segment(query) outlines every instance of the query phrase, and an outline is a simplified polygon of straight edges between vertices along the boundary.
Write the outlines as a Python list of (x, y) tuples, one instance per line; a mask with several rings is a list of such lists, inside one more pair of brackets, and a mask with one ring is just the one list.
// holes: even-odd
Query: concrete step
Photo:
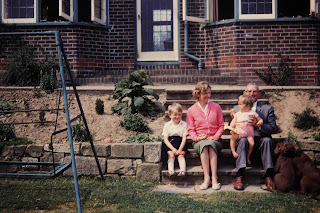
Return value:
[[(225, 122), (230, 122), (231, 120), (230, 114), (230, 110), (222, 110), (223, 116)], [(182, 116), (182, 120), (186, 121), (184, 120), (186, 120), (187, 110), (185, 109), (184, 108)], [(165, 112), (166, 116), (165, 120), (168, 121), (171, 119), (168, 117), (168, 111), (167, 111)]]
[[(201, 166), (187, 166), (187, 173), (185, 177), (180, 177), (174, 176), (168, 177), (168, 170), (162, 170), (161, 174), (162, 178), (162, 183), (165, 184), (194, 185), (203, 183), (203, 171)], [(247, 167), (244, 177), (244, 183), (252, 185), (255, 184), (263, 184), (263, 178), (264, 172), (262, 167)], [(224, 165), (222, 166), (218, 166), (218, 173), (217, 171), (219, 182), (222, 184), (232, 184), (236, 176), (236, 170), (234, 166), (230, 165)], [(175, 171), (177, 174), (180, 170), (176, 167)]]
[[(210, 100), (220, 105), (222, 110), (229, 110), (233, 108), (237, 103), (237, 99), (232, 99), (216, 100), (212, 99)], [(165, 104), (165, 108), (167, 109), (169, 105), (175, 102), (180, 104), (181, 106), (182, 104), (183, 109), (186, 110), (193, 105), (196, 101), (197, 100), (167, 100)], [(259, 102), (268, 103), (268, 99), (259, 99)]]

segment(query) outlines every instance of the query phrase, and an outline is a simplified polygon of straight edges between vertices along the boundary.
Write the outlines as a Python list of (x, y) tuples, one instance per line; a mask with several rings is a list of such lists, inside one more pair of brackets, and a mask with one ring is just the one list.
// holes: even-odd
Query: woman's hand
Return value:
[(197, 136), (197, 142), (199, 142), (199, 141), (207, 139), (207, 135), (205, 134), (201, 134)]

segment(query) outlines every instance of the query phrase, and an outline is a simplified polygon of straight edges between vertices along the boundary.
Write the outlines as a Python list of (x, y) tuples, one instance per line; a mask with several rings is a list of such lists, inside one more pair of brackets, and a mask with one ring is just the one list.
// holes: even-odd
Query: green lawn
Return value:
[[(135, 212), (139, 213), (144, 212), (206, 212), (273, 212), (320, 212), (320, 202), (314, 200), (309, 196), (287, 193), (272, 193), (220, 192), (209, 194), (169, 194), (151, 191), (156, 183), (121, 178), (119, 179), (108, 177), (104, 180), (100, 180), (96, 178), (83, 177), (79, 179), (79, 184), (82, 207), (83, 212)], [(0, 212), (37, 212), (46, 210), (41, 212), (76, 212), (77, 210), (73, 179), (72, 177), (60, 177), (53, 180), (30, 180), (0, 179)]]

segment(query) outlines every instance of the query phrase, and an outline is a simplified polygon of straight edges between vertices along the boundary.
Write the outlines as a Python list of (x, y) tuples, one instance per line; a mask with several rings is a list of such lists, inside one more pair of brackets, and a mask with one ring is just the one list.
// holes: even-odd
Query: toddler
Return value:
[(182, 121), (182, 117), (183, 109), (181, 105), (177, 103), (174, 103), (168, 106), (168, 114), (171, 120), (164, 125), (163, 131), (162, 135), (164, 136), (164, 142), (166, 146), (166, 150), (168, 155), (168, 166), (169, 176), (175, 175), (174, 166), (175, 157), (176, 155), (179, 163), (180, 171), (179, 176), (185, 176), (186, 172), (186, 167), (185, 154), (187, 150), (186, 146), (187, 130), (187, 125), (185, 121)]
[(241, 95), (238, 99), (239, 110), (240, 111), (235, 114), (233, 119), (231, 122), (230, 126), (225, 127), (225, 129), (230, 129), (232, 135), (230, 141), (230, 145), (232, 153), (234, 158), (238, 158), (239, 155), (237, 154), (235, 150), (236, 146), (236, 141), (241, 138), (247, 138), (247, 139), (249, 143), (249, 147), (247, 157), (247, 163), (251, 165), (250, 157), (252, 153), (254, 145), (254, 126), (253, 126), (247, 123), (254, 117), (257, 119), (257, 127), (261, 127), (262, 123), (263, 125), (263, 120), (259, 117), (257, 113), (251, 110), (252, 107), (254, 103), (252, 97), (247, 95)]

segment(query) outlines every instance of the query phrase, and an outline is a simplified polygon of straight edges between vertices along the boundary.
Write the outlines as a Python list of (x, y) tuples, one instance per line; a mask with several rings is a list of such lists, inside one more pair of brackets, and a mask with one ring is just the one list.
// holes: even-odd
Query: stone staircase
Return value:
[[(203, 180), (203, 172), (198, 154), (193, 150), (191, 138), (187, 138), (187, 146), (190, 153), (186, 155), (187, 173), (186, 177), (181, 178), (176, 176), (172, 177), (168, 177), (167, 162), (167, 157), (164, 151), (162, 157), (163, 161), (163, 166), (161, 174), (163, 184), (169, 184), (190, 185), (201, 184)], [(235, 160), (232, 155), (229, 144), (230, 138), (230, 132), (226, 130), (223, 134), (222, 137), (223, 148), (221, 152), (218, 156), (218, 176), (220, 184), (232, 184), (236, 175)], [(212, 92), (211, 96), (211, 100), (219, 104), (222, 109), (225, 123), (228, 123), (231, 119), (229, 115), (231, 109), (237, 102), (237, 97), (243, 93), (243, 89), (227, 89), (222, 88), (221, 90), (215, 88)], [(180, 103), (184, 107), (183, 116), (183, 120), (185, 120), (187, 110), (195, 101), (192, 96), (192, 89), (173, 90), (167, 89), (167, 98), (165, 106), (167, 106), (174, 102)], [(263, 178), (264, 172), (261, 163), (258, 162), (251, 167), (247, 167), (244, 179), (246, 184), (258, 184), (263, 183)], [(268, 102), (268, 101), (263, 95), (259, 101)], [(176, 160), (175, 168), (176, 172), (179, 172), (179, 167)], [(277, 141), (282, 141), (284, 138), (273, 138)], [(252, 160), (253, 163), (256, 160)]]

